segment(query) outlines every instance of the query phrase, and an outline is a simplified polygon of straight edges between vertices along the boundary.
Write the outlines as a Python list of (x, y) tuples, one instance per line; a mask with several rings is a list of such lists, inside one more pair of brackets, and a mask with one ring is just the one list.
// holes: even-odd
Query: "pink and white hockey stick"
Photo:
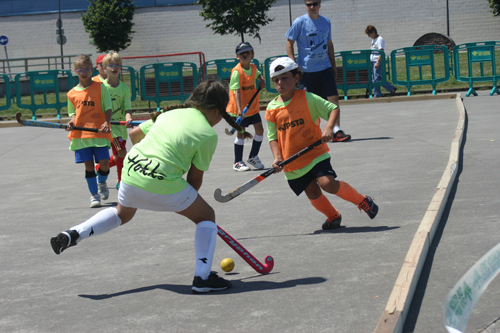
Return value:
[(265, 256), (265, 264), (263, 264), (258, 260), (239, 243), (219, 226), (218, 226), (218, 234), (238, 255), (250, 265), (253, 269), (259, 273), (264, 274), (270, 273), (274, 266), (274, 259), (270, 256)]

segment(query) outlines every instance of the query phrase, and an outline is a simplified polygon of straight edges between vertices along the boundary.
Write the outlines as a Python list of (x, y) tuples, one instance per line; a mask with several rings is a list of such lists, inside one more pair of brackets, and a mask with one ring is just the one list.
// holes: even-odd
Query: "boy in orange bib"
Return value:
[[(281, 57), (273, 61), (270, 66), (270, 75), (277, 90), (280, 95), (270, 102), (266, 111), (267, 129), (270, 146), (274, 157), (273, 166), (279, 173), (284, 169), (286, 178), (292, 190), (298, 195), (304, 191), (312, 205), (328, 218), (322, 225), (322, 230), (329, 230), (339, 227), (341, 223), (341, 214), (331, 204), (322, 191), (333, 194), (358, 206), (359, 210), (364, 210), (372, 220), (378, 214), (378, 207), (373, 201), (371, 197), (360, 194), (346, 182), (336, 180), (337, 176), (331, 165), (329, 150), (327, 143), (333, 138), (333, 128), (339, 113), (336, 105), (314, 94), (295, 88), (299, 82), (301, 74), (297, 64), (288, 57)], [(281, 167), (277, 164), (320, 139), (323, 143), (286, 166)], [(317, 124), (318, 118), (324, 118), (327, 122), (323, 132)]]
[[(86, 172), (85, 176), (89, 190), (91, 194), (90, 201), (90, 208), (101, 207), (101, 196), (105, 201), (109, 196), (109, 191), (106, 182), (109, 172), (109, 149), (112, 136), (109, 123), (112, 115), (112, 104), (110, 96), (107, 90), (101, 83), (93, 81), (91, 76), (93, 68), (91, 59), (86, 55), (79, 55), (74, 64), (74, 68), (79, 78), (79, 82), (77, 86), (72, 89), (67, 93), (68, 103), (68, 114), (71, 118), (67, 125), (68, 137), (71, 141), (69, 149), (75, 152), (75, 163), (84, 163)], [(102, 130), (98, 133), (85, 131), (73, 130), (73, 126), (96, 128)], [(96, 183), (96, 174), (94, 170), (94, 161), (100, 163), (100, 168), (98, 173)]]
[[(260, 114), (259, 94), (249, 107), (244, 117), (242, 111), (257, 91), (256, 86), (256, 79), (259, 79), (259, 85), (261, 89), (265, 88), (265, 81), (261, 73), (254, 64), (251, 64), (254, 54), (253, 48), (249, 42), (244, 42), (237, 45), (236, 50), (236, 57), (240, 63), (232, 69), (229, 87), (229, 93), (230, 99), (227, 108), (227, 112), (235, 119), (241, 115), (243, 119), (240, 125), (243, 129), (253, 124), (255, 130), (255, 134), (253, 138), (251, 150), (247, 162), (256, 169), (263, 169), (264, 167), (258, 156), (263, 138), (264, 131)], [(244, 135), (238, 132), (234, 142), (234, 152), (235, 156), (233, 168), (236, 171), (247, 171), (251, 169), (243, 162), (244, 139)]]

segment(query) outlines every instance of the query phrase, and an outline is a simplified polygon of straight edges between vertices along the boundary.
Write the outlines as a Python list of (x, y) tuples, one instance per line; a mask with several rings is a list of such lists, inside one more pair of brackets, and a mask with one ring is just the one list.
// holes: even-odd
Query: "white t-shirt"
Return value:
[[(385, 41), (382, 36), (379, 35), (377, 38), (373, 39), (372, 40), (371, 49), (374, 50), (384, 50), (385, 48)], [(370, 57), (371, 62), (377, 62), (378, 59), (381, 53), (375, 52), (371, 54), (371, 59)]]

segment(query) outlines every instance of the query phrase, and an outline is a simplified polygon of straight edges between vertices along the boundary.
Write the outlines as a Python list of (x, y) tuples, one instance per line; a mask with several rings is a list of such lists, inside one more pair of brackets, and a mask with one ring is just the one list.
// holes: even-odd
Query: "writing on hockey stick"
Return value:
[(262, 271), (265, 269), (261, 266), (261, 264), (256, 261), (251, 254), (250, 254), (237, 242), (231, 237), (222, 230), (219, 227), (218, 232), (220, 236), (222, 236), (226, 243), (230, 244), (234, 249), (238, 251), (255, 265), (257, 269), (258, 269)]

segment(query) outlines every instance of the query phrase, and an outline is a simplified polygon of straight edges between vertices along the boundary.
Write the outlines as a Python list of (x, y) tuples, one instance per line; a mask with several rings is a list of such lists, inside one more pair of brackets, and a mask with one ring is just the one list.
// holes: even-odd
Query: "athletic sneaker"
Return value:
[(342, 130), (338, 130), (334, 135), (332, 142), (337, 142), (348, 141), (351, 139), (351, 135), (345, 134)]
[(103, 200), (107, 200), (109, 197), (109, 190), (106, 182), (102, 182), (104, 183), (97, 183), (98, 187), (98, 192), (102, 198)]
[(258, 156), (253, 156), (255, 157), (249, 157), (249, 160), (248, 158), (247, 162), (256, 169), (264, 169), (264, 165), (261, 162)]
[(359, 209), (365, 211), (371, 219), (374, 219), (378, 212), (378, 207), (374, 202), (372, 198), (368, 196), (366, 196), (364, 200), (358, 206)]
[(58, 234), (58, 235), (51, 238), (50, 242), (53, 249), (55, 253), (59, 255), (61, 253), (66, 249), (69, 247), (75, 246), (77, 245), (76, 241), (79, 237), (78, 231), (74, 230), (67, 230), (69, 231), (62, 232)]
[(332, 219), (328, 219), (323, 223), (322, 228), (324, 230), (330, 230), (339, 227), (341, 223), (342, 218), (340, 214), (337, 218)]
[(244, 171), (248, 171), (251, 169), (242, 161), (238, 162), (233, 165), (233, 170), (241, 172)]
[(96, 208), (101, 207), (101, 196), (99, 194), (95, 193), (90, 198), (90, 208)]
[(118, 191), (120, 188), (120, 181), (117, 181), (116, 185), (115, 186), (115, 187)]
[(207, 280), (202, 280), (200, 276), (195, 276), (193, 281), (192, 292), (195, 293), (204, 293), (208, 292), (228, 289), (232, 286), (231, 282), (220, 277), (218, 277), (217, 273), (212, 271), (209, 276)]

